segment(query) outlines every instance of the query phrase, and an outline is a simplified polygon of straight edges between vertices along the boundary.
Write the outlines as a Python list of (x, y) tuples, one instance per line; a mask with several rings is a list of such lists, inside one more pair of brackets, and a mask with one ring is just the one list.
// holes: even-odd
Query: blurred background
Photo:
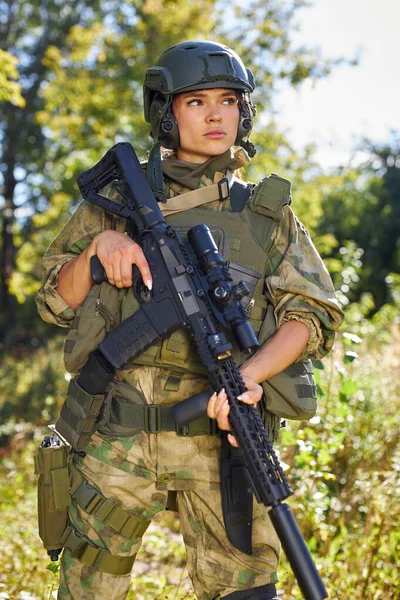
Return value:
[[(146, 68), (170, 45), (187, 39), (211, 39), (231, 45), (255, 74), (258, 118), (252, 137), (258, 152), (246, 171), (250, 181), (275, 171), (293, 182), (293, 209), (306, 225), (333, 278), (346, 318), (334, 350), (324, 363), (316, 363), (319, 392), (319, 414), (310, 422), (288, 423), (277, 446), (295, 492), (290, 503), (333, 599), (398, 599), (400, 595), (400, 532), (398, 522), (400, 503), (399, 389), (400, 345), (400, 181), (399, 44), (397, 28), (400, 12), (398, 0), (314, 0), (246, 0), (102, 0), (44, 1), (0, 0), (0, 484), (0, 599), (54, 598), (57, 565), (49, 566), (36, 534), (35, 481), (32, 456), (44, 427), (54, 421), (65, 396), (67, 383), (62, 361), (63, 330), (42, 322), (37, 315), (34, 299), (43, 275), (41, 259), (48, 245), (80, 202), (76, 178), (118, 141), (129, 141), (144, 160), (152, 144), (142, 112), (142, 84)], [(159, 527), (152, 527), (135, 567), (130, 598), (194, 598), (184, 567), (184, 551), (173, 514)], [(288, 600), (302, 597), (284, 560), (281, 569), (281, 597)]]

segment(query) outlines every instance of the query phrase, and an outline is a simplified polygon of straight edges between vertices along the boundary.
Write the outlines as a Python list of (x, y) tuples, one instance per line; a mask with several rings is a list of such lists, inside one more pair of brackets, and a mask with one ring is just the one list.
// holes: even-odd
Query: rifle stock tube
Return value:
[(293, 515), (289, 506), (283, 503), (279, 503), (271, 508), (269, 515), (301, 590), (304, 596), (305, 600), (322, 600), (328, 597), (326, 590), (314, 563)]
[(213, 392), (208, 389), (208, 390), (200, 392), (175, 405), (172, 410), (173, 417), (177, 421), (179, 425), (186, 425), (197, 419), (202, 417), (206, 414), (208, 401)]

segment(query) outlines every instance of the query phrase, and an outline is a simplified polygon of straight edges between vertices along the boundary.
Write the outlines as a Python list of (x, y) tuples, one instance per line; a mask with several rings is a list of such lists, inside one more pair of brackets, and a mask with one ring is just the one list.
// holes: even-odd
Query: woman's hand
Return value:
[(140, 246), (124, 234), (113, 230), (105, 230), (94, 237), (89, 246), (78, 257), (74, 258), (64, 265), (60, 271), (57, 292), (71, 308), (76, 309), (86, 298), (94, 284), (90, 271), (90, 260), (92, 256), (97, 255), (106, 272), (109, 283), (119, 288), (130, 287), (132, 283), (132, 266), (137, 265), (146, 286), (150, 289), (152, 288), (152, 278), (148, 263)]
[[(231, 429), (228, 417), (230, 409), (228, 402), (226, 393), (223, 388), (218, 394), (215, 393), (210, 397), (207, 408), (207, 414), (209, 418), (216, 419), (219, 427), (222, 430), (230, 431)], [(238, 396), (238, 400), (254, 406), (259, 402), (262, 396), (263, 392), (262, 386), (257, 383), (248, 376), (242, 375), (247, 391)], [(234, 435), (228, 433), (228, 440), (233, 447), (240, 447)]]
[(132, 266), (137, 265), (145, 285), (150, 289), (152, 288), (152, 278), (150, 269), (146, 258), (141, 247), (125, 234), (111, 230), (105, 230), (96, 236), (93, 240), (89, 248), (89, 258), (96, 254), (106, 272), (107, 278), (110, 284), (119, 288), (132, 287)]

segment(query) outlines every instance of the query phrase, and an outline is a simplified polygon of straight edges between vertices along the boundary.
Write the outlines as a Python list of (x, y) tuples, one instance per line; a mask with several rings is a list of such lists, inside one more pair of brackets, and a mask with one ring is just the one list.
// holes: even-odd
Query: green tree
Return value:
[(333, 234), (342, 248), (349, 240), (363, 250), (361, 271), (358, 285), (354, 289), (354, 299), (359, 298), (362, 293), (368, 292), (373, 295), (376, 310), (392, 300), (388, 277), (392, 273), (400, 273), (400, 135), (393, 134), (392, 139), (386, 144), (381, 145), (366, 141), (365, 148), (370, 155), (368, 161), (354, 173), (347, 173), (332, 192), (325, 197), (323, 204), (323, 211), (318, 228), (319, 232), (325, 232)]
[(26, 104), (21, 94), (21, 87), (17, 81), (19, 77), (18, 68), (17, 70), (18, 59), (0, 48), (0, 102), (10, 102), (15, 105), (22, 107)]
[(45, 138), (43, 127), (37, 123), (35, 116), (44, 104), (39, 92), (48, 74), (48, 68), (43, 61), (46, 50), (50, 45), (62, 46), (72, 26), (79, 23), (85, 26), (91, 23), (96, 16), (99, 2), (78, 0), (66, 5), (58, 0), (49, 1), (45, 3), (38, 1), (27, 2), (19, 1), (12, 2), (0, 0), (0, 49), (5, 60), (1, 70), (10, 78), (14, 77), (13, 70), (18, 62), (19, 83), (24, 102), (15, 95), (19, 91), (14, 88), (14, 101), (0, 103), (0, 202), (1, 255), (0, 264), (0, 339), (4, 334), (6, 325), (11, 322), (15, 322), (15, 303), (9, 289), (10, 281), (15, 268), (15, 223), (18, 214), (26, 220), (36, 209), (42, 198), (42, 173), (46, 158), (45, 151)]

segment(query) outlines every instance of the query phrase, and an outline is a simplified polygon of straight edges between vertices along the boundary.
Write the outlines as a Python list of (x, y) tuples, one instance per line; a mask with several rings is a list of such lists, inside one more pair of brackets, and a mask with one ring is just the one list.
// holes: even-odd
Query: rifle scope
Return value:
[(211, 287), (210, 294), (210, 299), (219, 310), (230, 327), (240, 350), (247, 354), (251, 353), (259, 347), (257, 339), (251, 326), (248, 321), (247, 313), (240, 301), (244, 296), (249, 295), (249, 289), (245, 281), (240, 281), (235, 285), (231, 285), (232, 278), (230, 276), (225, 262), (220, 254), (209, 229), (204, 223), (195, 226), (188, 231), (188, 239), (194, 250), (203, 271), (207, 276)]

